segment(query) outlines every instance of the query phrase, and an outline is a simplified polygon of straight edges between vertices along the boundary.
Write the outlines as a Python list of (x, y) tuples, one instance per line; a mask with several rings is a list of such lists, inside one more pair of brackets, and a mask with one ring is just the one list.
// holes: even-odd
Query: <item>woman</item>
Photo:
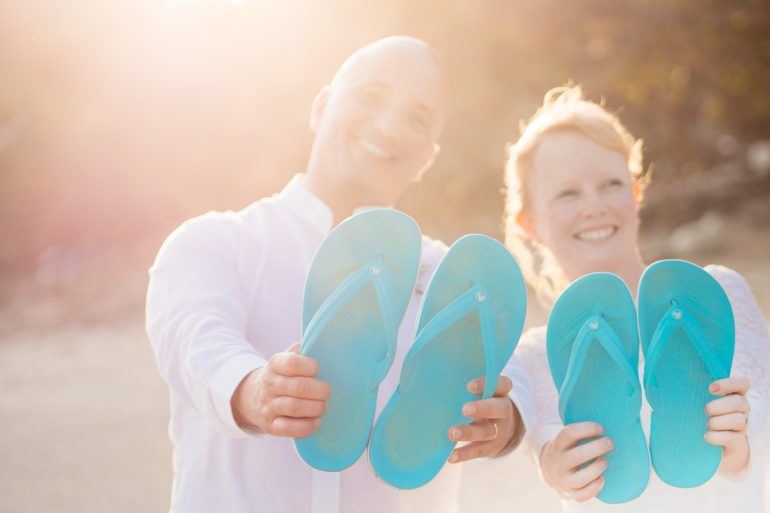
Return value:
[[(638, 249), (638, 212), (649, 178), (642, 167), (642, 141), (634, 138), (615, 116), (596, 103), (585, 100), (579, 87), (564, 87), (548, 91), (543, 105), (525, 127), (519, 140), (510, 147), (506, 173), (506, 243), (519, 261), (527, 279), (543, 302), (550, 305), (566, 285), (585, 274), (602, 271), (619, 275), (634, 294), (645, 266)], [(517, 354), (530, 375), (535, 391), (536, 415), (527, 432), (544, 480), (562, 495), (564, 511), (647, 511), (756, 512), (763, 510), (764, 468), (768, 429), (768, 404), (770, 400), (770, 339), (761, 314), (745, 280), (734, 271), (717, 265), (705, 268), (722, 285), (730, 300), (735, 315), (736, 343), (731, 377), (712, 383), (709, 390), (724, 396), (708, 404), (709, 428), (705, 440), (724, 449), (719, 473), (704, 485), (689, 489), (672, 488), (651, 474), (649, 486), (639, 498), (621, 505), (609, 505), (593, 499), (602, 489), (606, 459), (602, 456), (612, 449), (612, 441), (602, 435), (602, 426), (587, 422), (563, 426), (558, 413), (558, 393), (550, 376), (545, 349), (545, 327), (531, 329), (523, 336)], [(650, 408), (644, 402), (641, 417), (648, 436)], [(580, 445), (583, 439), (599, 438)]]

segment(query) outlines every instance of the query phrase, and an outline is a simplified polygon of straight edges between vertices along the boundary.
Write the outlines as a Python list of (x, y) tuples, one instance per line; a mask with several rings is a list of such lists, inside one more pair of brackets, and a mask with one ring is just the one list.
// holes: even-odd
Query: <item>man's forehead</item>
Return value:
[(420, 86), (428, 88), (441, 99), (444, 95), (445, 79), (443, 65), (435, 51), (425, 43), (415, 38), (396, 36), (374, 42), (354, 52), (345, 62), (336, 74), (332, 83), (332, 88), (344, 88), (371, 82), (387, 85), (394, 81), (410, 79)]

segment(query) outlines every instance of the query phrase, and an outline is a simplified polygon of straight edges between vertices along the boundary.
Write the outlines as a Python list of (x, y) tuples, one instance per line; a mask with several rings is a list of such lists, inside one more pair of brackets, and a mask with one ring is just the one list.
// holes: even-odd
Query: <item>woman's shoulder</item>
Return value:
[(545, 357), (546, 353), (546, 326), (537, 326), (526, 330), (521, 337), (516, 352), (517, 356), (524, 360), (531, 360)]
[(739, 273), (733, 269), (722, 265), (711, 264), (704, 267), (707, 272), (719, 282), (729, 295), (729, 291), (742, 291), (740, 290), (750, 291), (750, 288), (745, 278)]

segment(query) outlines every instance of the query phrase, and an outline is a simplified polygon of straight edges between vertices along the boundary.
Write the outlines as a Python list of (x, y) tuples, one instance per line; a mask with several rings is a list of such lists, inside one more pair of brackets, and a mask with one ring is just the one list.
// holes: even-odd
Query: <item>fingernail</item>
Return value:
[(467, 416), (471, 416), (475, 415), (476, 411), (476, 407), (472, 405), (467, 405), (463, 407), (463, 414)]
[(720, 387), (719, 384), (715, 383), (714, 382), (711, 386), (710, 384), (710, 392), (713, 394), (715, 394), (719, 392), (720, 391)]
[(475, 393), (478, 392), (479, 388), (479, 386), (477, 382), (474, 381), (469, 384), (469, 390), (471, 393)]
[(452, 453), (449, 459), (449, 462), (452, 463), (456, 463), (458, 459), (458, 457), (456, 453)]
[(460, 429), (453, 429), (451, 434), (452, 436), (452, 440), (459, 440), (461, 435), (461, 433)]
[(319, 427), (321, 423), (321, 419), (320, 418), (316, 418), (313, 423), (314, 423), (315, 427)]
[(611, 451), (614, 447), (614, 442), (610, 439), (608, 439), (608, 447)]

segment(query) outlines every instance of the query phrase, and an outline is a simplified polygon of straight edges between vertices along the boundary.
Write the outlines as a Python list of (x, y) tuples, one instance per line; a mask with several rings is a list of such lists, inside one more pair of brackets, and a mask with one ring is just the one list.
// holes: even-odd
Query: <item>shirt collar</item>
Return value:
[(327, 233), (331, 230), (333, 221), (333, 215), (331, 209), (320, 199), (307, 189), (304, 183), (304, 174), (300, 174), (295, 175), (279, 194), (279, 196), (287, 205), (292, 212), (305, 222), (317, 228), (323, 233)]
[[(307, 188), (304, 184), (304, 174), (298, 172), (289, 182), (278, 196), (288, 205), (289, 209), (304, 221), (316, 227), (325, 234), (329, 232), (333, 227), (333, 214), (329, 206), (311, 192)], [(383, 208), (392, 209), (392, 206), (371, 206), (367, 205), (358, 207), (353, 211), (353, 215), (370, 210)]]

